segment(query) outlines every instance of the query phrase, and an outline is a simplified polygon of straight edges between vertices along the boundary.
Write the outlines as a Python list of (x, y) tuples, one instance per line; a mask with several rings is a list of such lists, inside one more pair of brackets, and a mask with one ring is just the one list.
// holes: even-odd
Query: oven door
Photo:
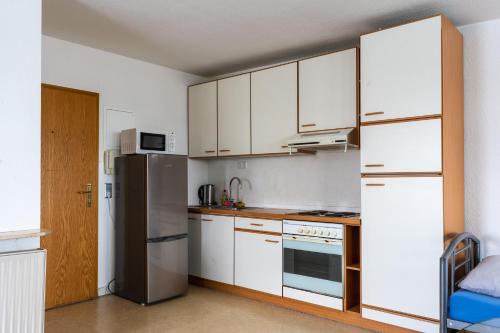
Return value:
[(289, 287), (335, 297), (343, 298), (343, 241), (316, 237), (301, 236), (283, 235), (283, 285)]

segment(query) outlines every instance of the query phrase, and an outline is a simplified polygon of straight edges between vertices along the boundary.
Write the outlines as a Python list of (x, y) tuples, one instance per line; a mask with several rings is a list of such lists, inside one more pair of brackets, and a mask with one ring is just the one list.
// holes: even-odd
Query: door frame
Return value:
[[(94, 299), (98, 297), (98, 287), (99, 257), (99, 203), (99, 183), (100, 179), (99, 168), (99, 163), (101, 151), (100, 131), (101, 129), (100, 122), (101, 124), (100, 95), (98, 92), (89, 91), (45, 83), (41, 83), (40, 90), (41, 88), (40, 98), (42, 99), (43, 88), (48, 88), (71, 92), (88, 95), (96, 97), (97, 120), (96, 124), (97, 132), (97, 163), (94, 167), (97, 175), (97, 180), (95, 186), (94, 185), (96, 196), (96, 205), (97, 214), (96, 212), (95, 230), (96, 230), (94, 242), (95, 246), (95, 272), (93, 272), (95, 277), (95, 284), (93, 287), (93, 291), (90, 299)], [(58, 307), (80, 302), (80, 301), (57, 305), (45, 309), (57, 308)], [(42, 210), (45, 208), (41, 205), (40, 214), (40, 218), (41, 228), (43, 228)], [(41, 185), (43, 176), (42, 166), (40, 168)], [(40, 105), (40, 120), (42, 116), (42, 105)], [(40, 188), (40, 197), (43, 192), (42, 188)], [(42, 123), (40, 126), (40, 130), (42, 130)], [(39, 133), (42, 139), (43, 134)], [(42, 238), (40, 244), (43, 241)]]

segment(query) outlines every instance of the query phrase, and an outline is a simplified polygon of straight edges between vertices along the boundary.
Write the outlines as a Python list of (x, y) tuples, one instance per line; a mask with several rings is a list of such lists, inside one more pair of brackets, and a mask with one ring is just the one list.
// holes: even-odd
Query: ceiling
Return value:
[(204, 76), (212, 76), (287, 60), (357, 44), (360, 34), (398, 23), (439, 13), (447, 15), (456, 26), (500, 18), (500, 1), (496, 0), (272, 0), (43, 0), (43, 34), (58, 38)]

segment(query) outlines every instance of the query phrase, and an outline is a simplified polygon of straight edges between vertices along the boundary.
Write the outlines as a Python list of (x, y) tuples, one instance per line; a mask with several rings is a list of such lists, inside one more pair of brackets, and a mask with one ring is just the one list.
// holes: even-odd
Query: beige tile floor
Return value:
[(325, 332), (346, 333), (371, 332), (366, 330), (282, 308), (276, 306), (205, 288), (190, 286), (188, 295), (151, 306), (145, 307), (115, 296), (104, 296), (95, 300), (46, 311), (45, 328), (47, 333), (58, 332), (163, 332), (195, 332), (199, 333), (210, 332), (233, 332), (244, 333), (269, 332), (278, 333)]

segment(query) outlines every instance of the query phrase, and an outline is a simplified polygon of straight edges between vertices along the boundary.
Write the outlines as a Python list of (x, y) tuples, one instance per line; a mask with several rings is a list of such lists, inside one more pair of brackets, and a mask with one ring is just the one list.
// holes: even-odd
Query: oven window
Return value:
[(166, 136), (163, 134), (158, 134), (141, 132), (140, 135), (140, 146), (141, 150), (165, 151), (166, 140)]
[(290, 248), (284, 248), (283, 256), (284, 264), (284, 272), (293, 274), (341, 283), (342, 281), (342, 256), (340, 255), (327, 253), (313, 252)]

